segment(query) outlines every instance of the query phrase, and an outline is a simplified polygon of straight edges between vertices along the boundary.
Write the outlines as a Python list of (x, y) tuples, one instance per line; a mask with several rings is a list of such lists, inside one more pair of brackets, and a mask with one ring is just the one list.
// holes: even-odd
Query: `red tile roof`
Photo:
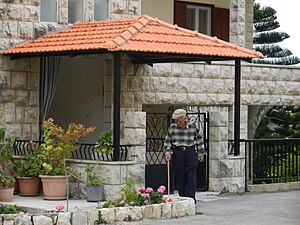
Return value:
[(87, 51), (93, 52), (99, 50), (110, 52), (120, 51), (125, 52), (162, 53), (175, 54), (182, 54), (202, 56), (209, 56), (251, 59), (252, 58), (264, 57), (261, 53), (238, 46), (221, 40), (215, 37), (211, 37), (197, 32), (188, 30), (159, 20), (148, 16), (141, 16), (133, 19), (129, 19), (107, 20), (99, 22), (95, 21), (87, 22), (77, 22), (66, 29), (60, 30), (54, 34), (49, 34), (28, 43), (24, 43), (0, 53), (6, 55), (31, 55), (44, 53), (44, 55), (48, 53), (73, 52)]

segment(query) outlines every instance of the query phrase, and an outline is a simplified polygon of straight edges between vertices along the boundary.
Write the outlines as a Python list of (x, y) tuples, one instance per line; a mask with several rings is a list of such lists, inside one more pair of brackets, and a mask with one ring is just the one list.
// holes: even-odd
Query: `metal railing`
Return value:
[(247, 190), (247, 183), (257, 184), (270, 183), (280, 183), (287, 182), (300, 181), (300, 139), (250, 139), (246, 140), (240, 140), (240, 143), (244, 145), (245, 151), (245, 178), (246, 182), (245, 185)]
[[(95, 144), (82, 143), (78, 143), (78, 150), (74, 151), (72, 155), (71, 159), (92, 160), (113, 161), (114, 161), (113, 156), (113, 154), (103, 153), (100, 152), (95, 150)], [(20, 156), (25, 155), (28, 151), (32, 151), (32, 146), (28, 144), (29, 140), (16, 140), (14, 143), (14, 154)], [(120, 145), (119, 152), (120, 150), (120, 160), (118, 161), (126, 161), (128, 156), (128, 151), (129, 145)], [(33, 142), (38, 146), (42, 144), (44, 142), (35, 141), (31, 141)]]

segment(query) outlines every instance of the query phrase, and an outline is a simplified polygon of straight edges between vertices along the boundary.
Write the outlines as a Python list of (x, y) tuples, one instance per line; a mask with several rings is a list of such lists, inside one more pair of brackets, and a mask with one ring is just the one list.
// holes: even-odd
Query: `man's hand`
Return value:
[(202, 154), (198, 155), (198, 160), (201, 162), (205, 161), (204, 160), (204, 158), (205, 154)]
[(165, 155), (165, 159), (167, 162), (171, 160), (171, 154), (166, 153), (168, 154)]

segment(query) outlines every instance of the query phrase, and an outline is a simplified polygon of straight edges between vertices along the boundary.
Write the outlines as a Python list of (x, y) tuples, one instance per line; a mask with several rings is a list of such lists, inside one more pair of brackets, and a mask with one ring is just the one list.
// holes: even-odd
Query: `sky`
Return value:
[(260, 3), (261, 6), (269, 6), (276, 10), (277, 21), (279, 22), (280, 26), (276, 31), (283, 31), (287, 33), (290, 37), (291, 38), (285, 39), (282, 43), (281, 41), (280, 46), (289, 49), (294, 55), (299, 57), (300, 59), (300, 25), (299, 27), (300, 19), (300, 1), (298, 0), (256, 0), (256, 2)]

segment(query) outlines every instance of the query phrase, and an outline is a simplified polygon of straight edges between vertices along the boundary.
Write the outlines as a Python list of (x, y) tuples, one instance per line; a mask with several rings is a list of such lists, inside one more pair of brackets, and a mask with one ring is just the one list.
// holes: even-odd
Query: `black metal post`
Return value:
[(114, 157), (114, 161), (119, 161), (120, 155), (120, 100), (121, 74), (121, 53), (117, 53), (119, 52), (113, 54), (114, 58), (114, 98), (113, 119), (113, 139), (114, 151), (113, 155)]
[(234, 107), (234, 156), (236, 156), (240, 154), (240, 97), (241, 77), (241, 60), (237, 59), (235, 61), (235, 95), (234, 100), (235, 98)]

